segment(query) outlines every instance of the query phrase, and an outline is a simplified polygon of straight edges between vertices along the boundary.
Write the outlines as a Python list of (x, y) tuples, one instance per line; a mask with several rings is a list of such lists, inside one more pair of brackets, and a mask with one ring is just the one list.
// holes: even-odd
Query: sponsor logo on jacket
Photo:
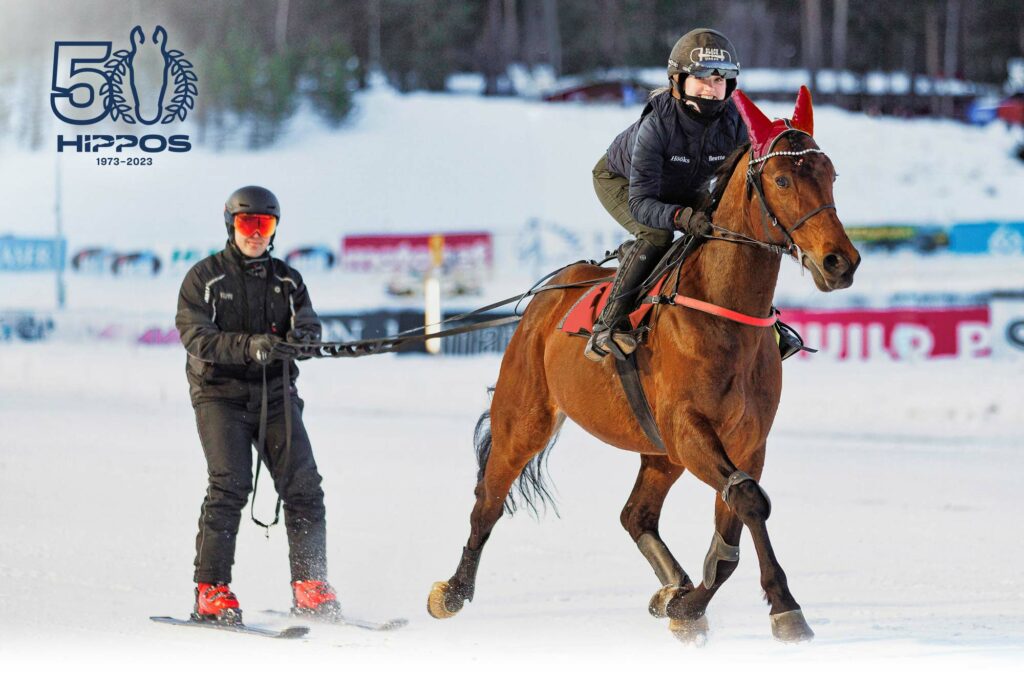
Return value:
[(227, 300), (233, 300), (233, 293), (231, 292), (225, 292), (223, 291), (219, 293), (219, 298)]
[(682, 155), (674, 155), (670, 157), (670, 162), (689, 164), (691, 162), (689, 157)]
[(709, 155), (708, 157), (708, 161), (712, 162), (716, 162), (723, 161), (726, 157), (726, 155), (722, 154), (724, 155)]

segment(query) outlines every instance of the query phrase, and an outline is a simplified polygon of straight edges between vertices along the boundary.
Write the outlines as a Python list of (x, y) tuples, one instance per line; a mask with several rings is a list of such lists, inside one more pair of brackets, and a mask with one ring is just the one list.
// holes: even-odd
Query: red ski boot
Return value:
[(334, 589), (325, 581), (313, 580), (297, 581), (292, 583), (293, 593), (293, 614), (322, 617), (328, 618), (339, 616), (341, 611)]
[(237, 599), (226, 583), (198, 583), (195, 590), (196, 596), (195, 608), (192, 617), (198, 621), (207, 621), (226, 624), (242, 624), (241, 610)]

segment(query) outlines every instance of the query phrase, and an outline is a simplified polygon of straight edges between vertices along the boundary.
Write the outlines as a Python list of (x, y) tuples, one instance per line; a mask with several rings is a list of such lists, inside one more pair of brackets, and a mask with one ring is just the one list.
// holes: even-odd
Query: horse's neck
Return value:
[[(777, 254), (757, 246), (732, 243), (709, 239), (703, 246), (699, 259), (696, 280), (706, 301), (749, 315), (764, 317), (769, 314), (779, 273), (781, 259)], [(734, 173), (715, 213), (714, 222), (725, 228), (759, 240), (763, 239), (760, 213), (756, 204), (746, 197), (745, 178), (746, 162), (741, 160)]]

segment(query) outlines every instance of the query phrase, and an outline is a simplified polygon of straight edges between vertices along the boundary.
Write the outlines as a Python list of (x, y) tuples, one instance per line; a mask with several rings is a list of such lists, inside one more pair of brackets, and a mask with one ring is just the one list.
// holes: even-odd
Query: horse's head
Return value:
[(747, 174), (747, 193), (751, 200), (751, 212), (765, 227), (768, 241), (783, 247), (810, 271), (817, 287), (824, 292), (846, 288), (852, 284), (854, 273), (860, 262), (860, 255), (849, 239), (836, 213), (833, 198), (833, 183), (837, 175), (831, 161), (818, 147), (813, 138), (813, 114), (810, 94), (806, 87), (801, 87), (792, 120), (770, 120), (738, 89), (733, 95), (733, 99), (748, 129), (751, 145)]

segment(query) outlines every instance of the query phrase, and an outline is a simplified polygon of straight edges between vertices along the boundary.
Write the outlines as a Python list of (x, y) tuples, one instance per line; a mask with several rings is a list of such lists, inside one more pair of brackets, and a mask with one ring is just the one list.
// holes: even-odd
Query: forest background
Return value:
[(823, 69), (859, 74), (882, 71), (1001, 85), (1007, 78), (1007, 59), (1024, 55), (1024, 4), (1017, 0), (910, 0), (595, 0), (217, 0), (199, 3), (192, 0), (0, 0), (0, 137), (14, 138), (21, 147), (40, 148), (51, 120), (48, 109), (49, 75), (54, 40), (126, 40), (132, 26), (157, 22), (167, 27), (176, 48), (184, 51), (200, 75), (200, 94), (192, 121), (197, 127), (197, 142), (218, 145), (228, 138), (228, 131), (245, 127), (244, 145), (254, 149), (275, 143), (288, 120), (306, 104), (331, 125), (342, 125), (352, 110), (354, 91), (368, 87), (377, 73), (399, 91), (444, 91), (454, 74), (478, 74), (484, 96), (517, 95), (509, 68), (557, 77), (595, 78), (611, 70), (661, 66), (677, 37), (697, 26), (720, 29), (735, 42), (743, 68), (808, 69), (812, 80)]

